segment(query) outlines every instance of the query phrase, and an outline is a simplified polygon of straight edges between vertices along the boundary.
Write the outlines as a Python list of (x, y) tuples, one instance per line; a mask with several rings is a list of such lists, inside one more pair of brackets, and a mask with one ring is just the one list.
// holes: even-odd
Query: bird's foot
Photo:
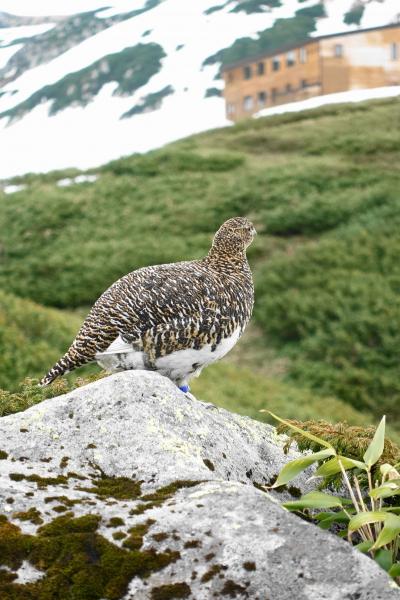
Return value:
[(179, 389), (184, 393), (188, 393), (190, 391), (190, 387), (187, 385), (182, 385), (184, 386), (179, 386)]

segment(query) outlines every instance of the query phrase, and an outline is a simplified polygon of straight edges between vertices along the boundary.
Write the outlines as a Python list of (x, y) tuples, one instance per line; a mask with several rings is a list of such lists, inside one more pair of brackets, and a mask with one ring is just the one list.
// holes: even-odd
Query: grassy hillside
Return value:
[[(10, 198), (0, 195), (0, 224), (1, 238), (0, 287), (20, 297), (31, 299), (41, 304), (70, 310), (91, 304), (106, 287), (121, 275), (142, 265), (199, 257), (207, 251), (213, 233), (223, 220), (236, 214), (252, 217), (260, 233), (249, 254), (256, 281), (256, 304), (253, 322), (257, 334), (256, 353), (251, 338), (239, 348), (241, 364), (245, 364), (238, 384), (237, 370), (227, 363), (210, 370), (196, 384), (195, 391), (208, 399), (242, 410), (252, 397), (253, 412), (268, 397), (283, 397), (301, 412), (309, 410), (320, 416), (331, 402), (333, 416), (340, 421), (346, 409), (362, 411), (367, 420), (387, 412), (394, 426), (400, 429), (398, 376), (400, 316), (397, 299), (400, 289), (400, 237), (398, 233), (400, 218), (400, 137), (400, 106), (397, 99), (349, 106), (336, 106), (253, 121), (191, 137), (144, 156), (131, 156), (108, 164), (97, 170), (98, 182), (59, 188), (55, 183), (63, 174), (33, 175), (17, 179), (28, 184), (26, 189)], [(266, 372), (266, 365), (281, 364), (283, 368)], [(9, 374), (7, 384), (15, 378)]]
[(42, 307), (33, 302), (15, 297), (0, 290), (0, 387), (14, 389), (20, 380), (28, 376), (33, 377), (38, 377), (64, 353), (69, 344), (71, 337), (75, 335), (79, 325), (80, 319), (72, 314), (65, 314), (60, 311)]

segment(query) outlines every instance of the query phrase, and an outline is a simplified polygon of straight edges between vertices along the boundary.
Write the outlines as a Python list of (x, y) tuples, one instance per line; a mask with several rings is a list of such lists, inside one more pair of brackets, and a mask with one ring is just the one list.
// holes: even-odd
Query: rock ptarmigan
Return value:
[(246, 256), (246, 250), (252, 241), (256, 232), (254, 226), (247, 218), (238, 217), (227, 220), (216, 233), (209, 253), (204, 259), (141, 268), (126, 275), (117, 281), (103, 293), (92, 308), (68, 351), (50, 370), (38, 385), (47, 386), (59, 376), (88, 363), (95, 361), (105, 369), (114, 372), (131, 369), (154, 370), (169, 378), (185, 392), (189, 390), (188, 383), (189, 379), (200, 374), (204, 367), (222, 358), (237, 343), (251, 316), (254, 299), (254, 291), (251, 271)]

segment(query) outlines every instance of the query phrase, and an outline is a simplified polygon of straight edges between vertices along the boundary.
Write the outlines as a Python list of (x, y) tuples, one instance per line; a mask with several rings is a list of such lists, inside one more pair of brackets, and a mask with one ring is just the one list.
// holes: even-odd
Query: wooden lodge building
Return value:
[(309, 39), (302, 44), (282, 48), (278, 51), (257, 56), (223, 67), (223, 75), (225, 86), (224, 92), (227, 118), (234, 121), (248, 117), (262, 109), (276, 105), (303, 100), (312, 97), (355, 89), (400, 85), (400, 23), (385, 26), (330, 35)]

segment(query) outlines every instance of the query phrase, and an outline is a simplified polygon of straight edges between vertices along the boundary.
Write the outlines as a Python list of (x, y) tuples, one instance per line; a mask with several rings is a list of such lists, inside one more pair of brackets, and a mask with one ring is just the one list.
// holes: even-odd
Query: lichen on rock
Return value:
[[(285, 463), (299, 455), (295, 447), (284, 453), (285, 440), (271, 427), (208, 405), (181, 393), (170, 381), (155, 373), (137, 371), (111, 376), (0, 420), (0, 599), (5, 600), (158, 600), (173, 598), (204, 600), (215, 597), (262, 600), (268, 597), (284, 600), (332, 597), (332, 589), (337, 589), (343, 598), (358, 597), (368, 600), (400, 598), (389, 577), (373, 561), (354, 550), (349, 544), (284, 511), (276, 501), (309, 491), (310, 469), (280, 494), (265, 494), (265, 485), (271, 482)], [(284, 569), (286, 584), (282, 587), (282, 565), (289, 564), (291, 569)]]

